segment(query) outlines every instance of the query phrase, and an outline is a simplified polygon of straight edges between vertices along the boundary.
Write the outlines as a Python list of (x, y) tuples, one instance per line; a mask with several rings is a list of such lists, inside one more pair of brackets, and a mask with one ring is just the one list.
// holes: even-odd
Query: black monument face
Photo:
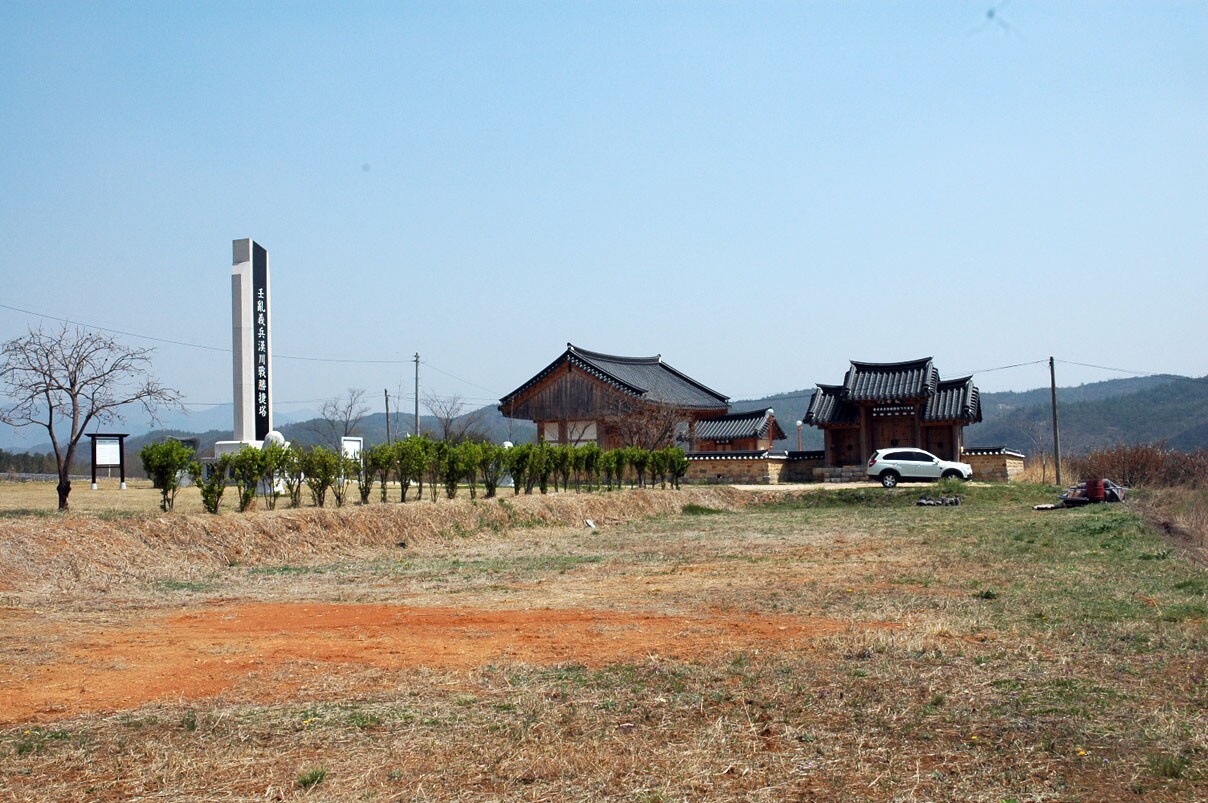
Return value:
[(271, 408), (269, 364), (269, 307), (268, 284), (268, 253), (261, 245), (252, 242), (252, 294), (254, 301), (254, 313), (255, 393), (255, 440), (262, 441), (272, 429), (270, 412)]

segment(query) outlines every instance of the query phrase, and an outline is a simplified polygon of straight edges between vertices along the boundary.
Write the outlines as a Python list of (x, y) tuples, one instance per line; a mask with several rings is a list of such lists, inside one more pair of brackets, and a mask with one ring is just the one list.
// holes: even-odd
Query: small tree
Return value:
[(174, 502), (180, 487), (180, 476), (187, 472), (193, 457), (193, 450), (177, 440), (167, 440), (160, 443), (147, 443), (140, 452), (140, 457), (144, 470), (156, 489), (161, 490), (161, 510), (168, 512), (174, 510)]
[(549, 445), (542, 443), (532, 445), (528, 458), (524, 481), (526, 494), (531, 494), (534, 488), (539, 485), (541, 492), (545, 494), (548, 484), (548, 480), (551, 470), (549, 466)]
[(198, 487), (204, 509), (211, 514), (218, 514), (222, 497), (224, 493), (227, 481), (227, 476), (231, 466), (232, 455), (226, 454), (205, 465), (195, 461), (190, 464), (189, 471), (194, 485)]
[(275, 509), (278, 500), (283, 486), (288, 490), (288, 484), (285, 480), (286, 465), (291, 451), (288, 447), (280, 443), (265, 442), (261, 449), (261, 474), (260, 483), (262, 490), (262, 495), (266, 502), (267, 508), (271, 510)]
[(354, 457), (338, 452), (339, 467), (331, 488), (332, 493), (338, 508), (343, 506), (347, 499), (348, 490), (354, 480), (362, 474), (362, 463), (359, 457)]
[(440, 479), (444, 486), (446, 498), (451, 499), (456, 497), (464, 471), (463, 461), (464, 457), (463, 444), (445, 444), (446, 448), (442, 449), (443, 453), (443, 458), (440, 470)]
[(315, 505), (321, 508), (325, 506), (326, 496), (340, 474), (342, 457), (339, 453), (321, 446), (316, 446), (307, 452), (303, 464), (305, 481)]
[(690, 464), (686, 455), (683, 450), (677, 447), (673, 447), (666, 450), (668, 473), (673, 488), (677, 490), (681, 488), (681, 480), (687, 473)]
[(666, 449), (660, 449), (648, 453), (649, 457), (648, 464), (648, 469), (651, 485), (659, 484), (662, 488), (666, 488), (668, 465), (668, 455)]
[(291, 447), (287, 449), (281, 459), (278, 471), (278, 476), (283, 486), (291, 508), (298, 508), (301, 504), (301, 491), (304, 484), (304, 479), (306, 464), (306, 453), (300, 448)]
[(394, 464), (397, 478), (400, 484), (400, 501), (406, 503), (408, 490), (413, 482), (419, 482), (418, 495), (422, 501), (423, 491), (422, 478), (427, 466), (427, 454), (430, 443), (425, 437), (409, 437), (394, 443)]
[[(447, 462), (450, 445), (447, 441), (434, 441), (425, 451), (426, 462), (425, 471), (429, 483), (431, 500), (434, 504), (437, 500), (437, 486), (444, 475)], [(453, 495), (456, 492), (454, 487)]]
[(602, 453), (598, 461), (599, 469), (604, 476), (608, 492), (613, 490), (613, 486), (614, 480), (617, 476), (617, 466), (618, 450), (610, 450)]
[(556, 476), (555, 483), (555, 490), (557, 490), (560, 480), (561, 490), (564, 492), (568, 490), (570, 478), (574, 465), (574, 451), (576, 447), (566, 444), (560, 444), (551, 450), (551, 466)]
[(611, 451), (614, 462), (614, 473), (616, 486), (623, 489), (626, 477), (629, 472), (631, 452), (629, 448), (618, 448)]
[(58, 471), (57, 491), (60, 511), (69, 509), (70, 477), (78, 445), (90, 425), (119, 418), (121, 408), (136, 403), (153, 416), (159, 406), (179, 406), (179, 392), (163, 386), (149, 374), (151, 350), (125, 347), (109, 336), (63, 325), (57, 332), (30, 328), (28, 335), (8, 341), (0, 349), (0, 382), (7, 390), (8, 403), (0, 409), (0, 422), (19, 427), (35, 424), (46, 428), (51, 441)]
[(496, 496), (498, 485), (501, 478), (506, 469), (506, 462), (507, 450), (501, 446), (489, 443), (480, 444), (478, 459), (478, 471), (484, 487), (486, 498), (492, 498)]
[(361, 495), (361, 505), (367, 505), (373, 490), (373, 482), (376, 481), (382, 484), (382, 501), (385, 502), (385, 489), (390, 478), (390, 471), (394, 466), (394, 445), (389, 443), (379, 443), (364, 450), (361, 454), (362, 465), (365, 469), (358, 476), (359, 488)]
[(240, 513), (246, 512), (254, 502), (257, 490), (262, 474), (262, 466), (263, 462), (261, 450), (255, 446), (245, 445), (231, 458), (231, 469), (239, 497), (238, 508)]
[(531, 444), (522, 444), (509, 449), (506, 457), (508, 469), (512, 477), (514, 495), (519, 495), (526, 482), (529, 464), (534, 448)]
[(462, 480), (468, 483), (472, 500), (477, 498), (477, 481), (480, 461), (483, 453), (484, 444), (471, 441), (466, 441), (455, 447), (457, 467)]

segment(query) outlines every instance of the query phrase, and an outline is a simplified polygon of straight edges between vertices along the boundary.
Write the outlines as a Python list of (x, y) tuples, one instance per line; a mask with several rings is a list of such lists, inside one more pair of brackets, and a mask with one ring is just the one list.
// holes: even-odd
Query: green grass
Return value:
[(213, 581), (158, 580), (153, 585), (156, 590), (163, 593), (180, 592), (191, 592), (204, 593), (213, 591), (218, 587), (218, 583)]
[(681, 514), (687, 516), (700, 516), (724, 514), (726, 511), (692, 503), (683, 506), (681, 510)]
[(0, 510), (0, 518), (24, 518), (29, 517), (46, 518), (63, 515), (58, 509), (49, 508), (15, 508)]
[(245, 569), (247, 573), (253, 575), (282, 576), (290, 576), (316, 574), (322, 574), (331, 570), (330, 567), (318, 566), (281, 565), (279, 566), (257, 567), (249, 567)]
[(328, 775), (328, 769), (321, 767), (315, 767), (300, 773), (297, 779), (297, 784), (304, 789), (310, 789), (318, 785), (327, 779)]

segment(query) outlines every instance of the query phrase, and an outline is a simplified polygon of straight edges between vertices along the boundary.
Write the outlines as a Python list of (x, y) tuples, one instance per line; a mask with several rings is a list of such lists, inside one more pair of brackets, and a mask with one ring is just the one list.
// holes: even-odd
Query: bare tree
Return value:
[(1039, 459), (1042, 473), (1041, 482), (1047, 484), (1047, 474), (1052, 454), (1052, 430), (1051, 425), (1044, 415), (1042, 410), (1038, 409), (1027, 416), (1020, 424), (1020, 431), (1027, 437), (1033, 448), (1033, 460)]
[(180, 406), (179, 392), (161, 385), (149, 372), (152, 350), (126, 347), (107, 335), (65, 325), (54, 331), (30, 328), (28, 335), (8, 341), (0, 350), (0, 377), (9, 398), (0, 412), (0, 421), (18, 427), (35, 424), (46, 428), (53, 446), (59, 480), (57, 487), (60, 510), (67, 510), (71, 484), (70, 476), (78, 444), (89, 426), (121, 418), (119, 409), (137, 403), (153, 417), (159, 406)]
[(458, 443), (468, 440), (485, 440), (485, 434), (483, 430), (483, 415), (481, 409), (462, 414), (466, 404), (459, 395), (444, 397), (428, 395), (424, 398), (424, 406), (437, 421), (439, 439), (451, 443)]
[(634, 400), (615, 398), (609, 404), (605, 419), (609, 427), (616, 432), (622, 446), (631, 446), (649, 450), (659, 449), (675, 444), (677, 429), (684, 419), (684, 414), (672, 407)]
[(349, 388), (346, 394), (324, 402), (320, 410), (319, 437), (328, 441), (338, 453), (342, 449), (342, 437), (355, 435), (360, 424), (370, 409), (365, 400), (366, 390), (357, 388)]

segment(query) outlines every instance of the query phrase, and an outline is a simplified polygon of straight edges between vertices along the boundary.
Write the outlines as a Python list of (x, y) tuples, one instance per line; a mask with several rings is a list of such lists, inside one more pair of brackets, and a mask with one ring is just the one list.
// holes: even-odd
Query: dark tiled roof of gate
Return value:
[(845, 402), (843, 386), (837, 385), (819, 385), (813, 397), (803, 420), (811, 425), (829, 424), (833, 425), (850, 424), (857, 424), (859, 420), (859, 408)]
[(846, 374), (843, 385), (847, 400), (855, 402), (901, 402), (921, 399), (933, 394), (939, 381), (939, 375), (932, 362), (932, 357), (918, 360), (895, 363), (872, 363), (852, 361), (851, 367)]
[(853, 361), (842, 385), (819, 385), (803, 420), (814, 426), (855, 425), (859, 423), (859, 402), (882, 404), (924, 402), (923, 421), (929, 423), (956, 421), (975, 423), (983, 420), (979, 392), (970, 377), (941, 381), (930, 357), (919, 360), (897, 363), (866, 363)]
[(772, 407), (767, 409), (733, 413), (698, 421), (696, 427), (696, 437), (700, 440), (718, 441), (767, 436), (770, 428), (775, 427), (774, 439), (783, 441), (787, 436), (774, 417)]
[(935, 394), (930, 397), (926, 406), (923, 418), (924, 422), (964, 421), (968, 423), (980, 422), (982, 418), (979, 392), (971, 377), (939, 381)]
[(624, 393), (643, 400), (684, 409), (713, 409), (728, 406), (728, 398), (675, 369), (663, 361), (660, 354), (650, 357), (627, 357), (600, 353), (578, 348), (568, 342), (566, 351), (543, 370), (501, 400), (501, 407), (505, 406), (560, 367), (569, 363), (611, 385)]

